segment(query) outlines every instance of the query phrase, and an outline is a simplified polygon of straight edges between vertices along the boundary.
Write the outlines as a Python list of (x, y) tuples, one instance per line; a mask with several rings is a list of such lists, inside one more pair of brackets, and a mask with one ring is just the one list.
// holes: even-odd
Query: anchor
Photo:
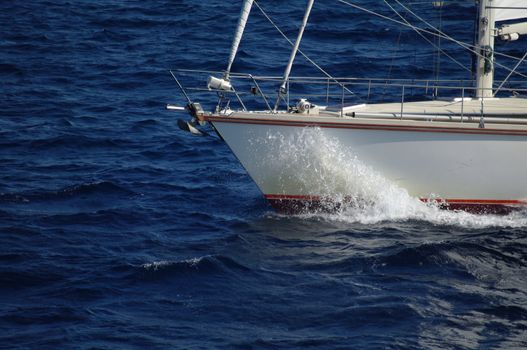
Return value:
[(200, 104), (191, 100), (178, 80), (172, 71), (170, 71), (173, 77), (187, 101), (187, 105), (183, 107), (171, 104), (167, 104), (166, 108), (167, 110), (182, 111), (188, 111), (192, 118), (188, 121), (181, 119), (177, 119), (177, 125), (181, 130), (189, 132), (194, 135), (199, 136), (208, 136), (208, 133), (197, 128), (198, 122), (200, 125), (204, 125), (198, 121), (200, 116), (204, 115), (204, 110)]

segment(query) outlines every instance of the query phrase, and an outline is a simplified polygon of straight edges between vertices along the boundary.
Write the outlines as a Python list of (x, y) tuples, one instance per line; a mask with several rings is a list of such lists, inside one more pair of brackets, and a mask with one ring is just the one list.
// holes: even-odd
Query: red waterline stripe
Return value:
[(527, 201), (515, 200), (490, 200), (480, 199), (476, 200), (470, 199), (436, 199), (420, 198), (421, 201), (426, 202), (446, 203), (457, 204), (474, 204), (489, 205), (487, 204), (496, 205), (523, 205), (527, 204)]
[[(515, 200), (500, 200), (476, 199), (478, 200), (470, 199), (438, 199), (420, 198), (421, 201), (426, 203), (431, 202), (450, 204), (492, 205), (527, 205), (527, 201)], [(294, 200), (315, 201), (319, 201), (322, 197), (318, 196), (300, 195), (285, 195), (269, 194), (265, 194), (264, 197), (269, 200)]]
[(236, 123), (241, 124), (275, 125), (282, 126), (313, 127), (347, 129), (379, 130), (384, 131), (399, 131), (420, 132), (443, 133), (479, 134), (503, 135), (514, 136), (527, 136), (527, 130), (499, 129), (491, 129), (469, 128), (465, 129), (444, 127), (410, 126), (402, 126), (383, 124), (362, 124), (346, 123), (324, 122), (309, 122), (281, 120), (253, 119), (234, 117), (227, 117), (204, 116), (204, 120), (211, 122)]
[(282, 199), (307, 200), (319, 200), (322, 198), (319, 196), (314, 196), (294, 195), (280, 195), (266, 194), (264, 195), (266, 199)]

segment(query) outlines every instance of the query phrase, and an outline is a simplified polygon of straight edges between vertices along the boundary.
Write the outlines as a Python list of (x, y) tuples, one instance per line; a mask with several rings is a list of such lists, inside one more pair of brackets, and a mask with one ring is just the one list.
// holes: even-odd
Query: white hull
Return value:
[(365, 120), (332, 117), (316, 118), (292, 114), (271, 115), (267, 114), (248, 113), (228, 117), (212, 116), (206, 117), (215, 127), (265, 196), (270, 200), (318, 199), (359, 199), (366, 189), (354, 187), (354, 176), (379, 176), (389, 183), (405, 190), (412, 196), (425, 200), (431, 199), (444, 201), (459, 206), (520, 205), (527, 201), (527, 127), (496, 125), (482, 129), (473, 124), (407, 121)]
[[(503, 20), (524, 18), (519, 9), (510, 10), (503, 5), (520, 2), (515, 0), (495, 0), (503, 6), (489, 6), (491, 0), (479, 0), (478, 41), (476, 46), (462, 44), (477, 56), (476, 82), (455, 81), (361, 78), (334, 78), (306, 56), (307, 60), (323, 73), (322, 77), (290, 77), (291, 68), (298, 50), (314, 1), (309, 1), (295, 42), (283, 77), (254, 76), (250, 74), (234, 73), (230, 71), (253, 0), (246, 0), (232, 47), (227, 72), (201, 72), (222, 75), (222, 79), (213, 76), (209, 77), (208, 89), (219, 97), (214, 114), (205, 113), (198, 103), (192, 103), (176, 77), (172, 74), (187, 99), (189, 111), (194, 120), (210, 122), (226, 142), (265, 196), (275, 207), (282, 208), (291, 203), (306, 202), (331, 203), (376, 201), (369, 188), (383, 186), (390, 190), (395, 188), (424, 201), (437, 201), (452, 209), (492, 210), (499, 206), (527, 206), (527, 166), (525, 161), (527, 148), (527, 89), (504, 88), (525, 57), (520, 60), (503, 82), (494, 90), (494, 42), (497, 35), (506, 40), (515, 40), (526, 31), (527, 23), (508, 24), (497, 28), (495, 23)], [(368, 102), (380, 89), (399, 102), (348, 105), (350, 96), (355, 102), (357, 95), (349, 89), (362, 87), (368, 91), (362, 95)], [(266, 105), (267, 111), (249, 113), (241, 97), (246, 88)], [(328, 106), (314, 105), (305, 98), (292, 105), (290, 99), (300, 97), (324, 98)], [(428, 95), (433, 91), (434, 99), (417, 102), (406, 102), (407, 96)], [(281, 81), (274, 107), (266, 90)], [(233, 112), (229, 107), (235, 95), (243, 112)], [(180, 123), (183, 129), (199, 133), (188, 123)], [(438, 96), (461, 96), (452, 100), (438, 99)], [(398, 24), (408, 25), (421, 34), (421, 30), (405, 21)], [(438, 31), (440, 38), (452, 39)], [(233, 79), (240, 81), (235, 91)], [(287, 111), (278, 112), (283, 103)], [(291, 91), (301, 86), (301, 93)], [(275, 23), (259, 8), (275, 27)], [(347, 4), (370, 13), (377, 13)], [(437, 50), (442, 50), (427, 39)], [(393, 95), (400, 88), (400, 95)]]

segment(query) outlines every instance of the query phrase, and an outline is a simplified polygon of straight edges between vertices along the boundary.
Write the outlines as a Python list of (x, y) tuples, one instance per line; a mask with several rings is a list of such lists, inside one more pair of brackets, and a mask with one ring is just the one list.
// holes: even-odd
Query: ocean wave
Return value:
[(303, 269), (325, 273), (365, 274), (363, 273), (377, 274), (381, 273), (396, 276), (401, 273), (406, 275), (413, 271), (421, 274), (425, 271), (431, 275), (438, 273), (451, 278), (468, 279), (479, 278), (474, 273), (475, 268), (484, 267), (487, 263), (521, 265), (521, 260), (508, 257), (501, 257), (497, 255), (483, 256), (476, 263), (462, 257), (480, 254), (486, 247), (476, 243), (452, 242), (439, 242), (419, 244), (397, 248), (391, 247), (385, 249), (378, 253), (346, 255), (346, 251), (341, 251), (335, 247), (334, 257), (318, 257), (318, 263), (314, 264), (307, 261), (299, 265)]
[(34, 307), (18, 307), (8, 311), (3, 315), (3, 319), (7, 322), (14, 324), (30, 326), (39, 324), (48, 325), (58, 323), (71, 322), (78, 323), (83, 322), (88, 319), (87, 315), (81, 310), (77, 308), (65, 306), (36, 306)]
[(165, 260), (148, 263), (142, 265), (143, 271), (153, 276), (177, 276), (183, 274), (203, 274), (224, 273), (247, 272), (252, 270), (230, 257), (222, 255), (208, 255), (205, 256), (178, 261), (171, 261)]
[(82, 148), (82, 149), (105, 148), (103, 149), (121, 147), (129, 144), (128, 140), (112, 138), (101, 138), (91, 137), (83, 135), (65, 134), (48, 138), (29, 141), (29, 149), (37, 149), (41, 151), (60, 148), (63, 149)]
[[(114, 348), (124, 343), (131, 348), (290, 348), (429, 349), (526, 348), (525, 219), (524, 212), (502, 217), (446, 212), (425, 205), (365, 167), (334, 151), (329, 139), (306, 138), (325, 164), (324, 177), (317, 184), (321, 189), (335, 177), (351, 177), (347, 188), (366, 199), (359, 208), (343, 207), (333, 214), (317, 213), (301, 216), (283, 216), (272, 213), (260, 192), (225, 144), (215, 137), (196, 138), (177, 129), (177, 115), (165, 109), (165, 103), (187, 103), (167, 69), (176, 68), (224, 70), (242, 1), (207, 0), (97, 1), (0, 1), (0, 72), (3, 96), (0, 123), (0, 329), (0, 345), (15, 349), (38, 348)], [(437, 51), (412, 32), (338, 2), (315, 2), (301, 49), (332, 75), (429, 79), (436, 77)], [(254, 6), (233, 68), (264, 76), (282, 76), (292, 49)], [(443, 30), (466, 42), (472, 42), (475, 2), (447, 1), (443, 12), (433, 9), (430, 2), (412, 2), (433, 25), (443, 21)], [(259, 2), (291, 40), (296, 37), (306, 1), (265, 0)], [(468, 72), (441, 58), (439, 77), (456, 80), (469, 77)], [(187, 89), (190, 99), (213, 111), (218, 98), (216, 94)], [(299, 54), (292, 72), (294, 76), (321, 76)], [(498, 46), (496, 50), (521, 57), (524, 53), (525, 39)], [(285, 144), (279, 162), (302, 161), (302, 147), (292, 148)], [(470, 65), (470, 56), (442, 38), (440, 48)], [(361, 0), (360, 4), (394, 17), (384, 2)], [(398, 100), (400, 92), (386, 90), (384, 95), (372, 90), (373, 99)], [(279, 83), (270, 81), (260, 87), (270, 96), (275, 98)], [(187, 80), (191, 87), (206, 87), (206, 75)], [(244, 100), (250, 84), (234, 85)], [(497, 81), (506, 77), (509, 71), (496, 69)], [(349, 164), (336, 170), (331, 164)], [(230, 107), (238, 108), (234, 95)]]
[(79, 198), (86, 199), (86, 196), (90, 197), (105, 196), (123, 196), (130, 197), (136, 195), (134, 191), (109, 181), (98, 181), (100, 182), (83, 183), (62, 188), (58, 190), (48, 191), (26, 191), (18, 193), (0, 193), (0, 203), (27, 203), (41, 201), (48, 201), (65, 200)]

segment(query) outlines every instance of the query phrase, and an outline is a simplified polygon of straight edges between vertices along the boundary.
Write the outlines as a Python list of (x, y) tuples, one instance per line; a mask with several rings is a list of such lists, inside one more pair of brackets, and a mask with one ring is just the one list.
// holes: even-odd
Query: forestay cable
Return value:
[(240, 42), (251, 10), (253, 2), (253, 0), (245, 0), (240, 15), (238, 23), (236, 32), (232, 43), (230, 55), (226, 72), (225, 73), (225, 79), (229, 81), (229, 76), (235, 57), (237, 53)]
[[(436, 28), (424, 19), (411, 10), (399, 1), (399, 0), (395, 0), (397, 3), (411, 14), (429, 27), (434, 29), (434, 30), (441, 35), (435, 34), (453, 42), (457, 44), (480, 57), (484, 57), (478, 50), (474, 50), (473, 48), (477, 49), (479, 47), (472, 45), (470, 45), (461, 41), (455, 39), (441, 31)], [(521, 76), (527, 79), (527, 76), (518, 72), (515, 72), (509, 68), (494, 61), (494, 65), (504, 69), (510, 72)], [(524, 60), (519, 58), (508, 55), (502, 53), (494, 52), (494, 56), (501, 56), (509, 58), (516, 60)]]
[(385, 0), (384, 1), (389, 8), (399, 17), (406, 23), (411, 26), (412, 29), (426, 41), (431, 45), (438, 50), (443, 54), (449, 58), (455, 63), (461, 67), (462, 68), (470, 72), (470, 69), (466, 67), (463, 64), (447, 53), (442, 49), (430, 40), (423, 34), (414, 26), (412, 26), (410, 22), (403, 17), (396, 9)]

